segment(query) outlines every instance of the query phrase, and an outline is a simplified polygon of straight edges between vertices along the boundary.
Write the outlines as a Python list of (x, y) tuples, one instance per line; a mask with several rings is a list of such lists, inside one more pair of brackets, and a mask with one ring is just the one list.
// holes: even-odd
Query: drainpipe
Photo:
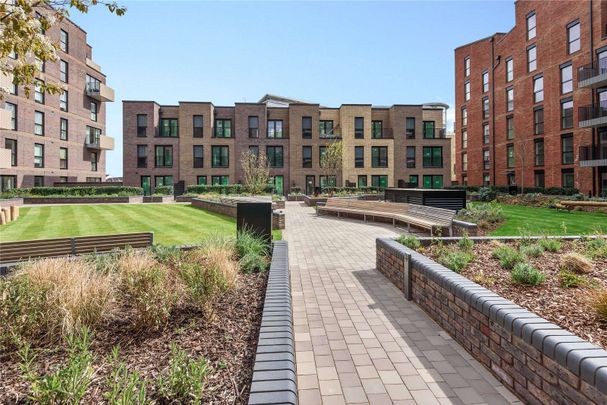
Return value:
[(491, 86), (491, 135), (492, 139), (491, 152), (491, 159), (493, 159), (491, 180), (490, 184), (496, 185), (496, 170), (495, 127), (495, 79), (494, 81), (495, 74), (495, 70), (499, 65), (499, 61), (496, 65), (495, 60), (494, 50), (495, 38), (494, 36), (490, 39), (491, 47), (490, 52), (491, 68), (491, 80), (490, 78)]
[[(589, 32), (590, 50), (590, 62), (594, 64), (594, 57), (593, 34), (593, 19), (592, 0), (588, 0), (589, 8), (589, 24), (590, 28)], [(596, 187), (598, 171), (598, 167), (592, 167), (592, 194), (595, 195), (597, 194), (597, 187)], [(593, 127), (591, 130), (591, 139), (592, 141), (591, 146), (594, 152), (595, 145), (598, 145), (598, 137), (596, 129)], [(596, 90), (592, 89), (591, 91), (592, 105), (593, 110), (595, 106)], [(579, 155), (578, 157), (578, 165), (579, 163)]]

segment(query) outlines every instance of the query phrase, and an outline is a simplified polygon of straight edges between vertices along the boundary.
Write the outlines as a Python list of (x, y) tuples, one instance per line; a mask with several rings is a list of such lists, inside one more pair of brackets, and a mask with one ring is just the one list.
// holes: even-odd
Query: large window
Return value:
[(147, 168), (147, 145), (137, 145), (137, 168)]
[(283, 146), (266, 146), (266, 153), (268, 161), (269, 166), (273, 168), (283, 168), (284, 164), (283, 153)]
[(467, 126), (468, 122), (468, 118), (467, 109), (466, 107), (462, 107), (461, 112), (461, 122), (463, 127)]
[(229, 167), (229, 146), (224, 145), (222, 146), (212, 146), (212, 160), (211, 164), (213, 168), (225, 168)]
[(560, 68), (561, 90), (561, 94), (565, 94), (573, 91), (573, 70), (572, 65), (570, 62), (569, 64)]
[(533, 46), (530, 46), (527, 50), (527, 62), (528, 72), (531, 72), (537, 69), (537, 48), (534, 44)]
[(515, 164), (514, 145), (512, 144), (508, 144), (507, 147), (507, 167), (509, 168), (513, 168)]
[(331, 120), (320, 120), (319, 123), (319, 127), (320, 137), (326, 137), (333, 136), (333, 121)]
[(357, 187), (362, 188), (367, 187), (367, 175), (358, 175), (357, 182)]
[(565, 188), (573, 188), (575, 183), (574, 178), (574, 169), (562, 169), (562, 187)]
[(542, 139), (536, 139), (534, 143), (534, 162), (535, 166), (543, 166), (544, 164), (544, 140)]
[(178, 119), (174, 118), (164, 118), (160, 120), (160, 137), (178, 137)]
[(371, 150), (372, 166), (374, 168), (388, 168), (388, 146), (372, 146)]
[(6, 138), (5, 141), (5, 148), (9, 150), (10, 150), (11, 158), (11, 166), (17, 166), (17, 161), (18, 163), (17, 156), (17, 144), (18, 144), (16, 139), (12, 139)]
[(43, 168), (44, 166), (44, 145), (42, 144), (35, 143), (34, 146), (34, 167), (37, 168)]
[(355, 128), (355, 138), (358, 139), (363, 139), (364, 137), (364, 117), (355, 117), (355, 122), (354, 120)]
[(35, 135), (44, 136), (45, 132), (45, 123), (44, 114), (43, 112), (35, 111), (34, 116), (34, 133)]
[(68, 110), (68, 97), (69, 95), (67, 90), (63, 90), (63, 91), (59, 96), (59, 107), (61, 111), (67, 112)]
[(580, 22), (579, 21), (572, 23), (567, 26), (568, 50), (569, 54), (579, 51), (581, 46), (581, 42), (580, 35), (581, 35), (580, 28)]
[(146, 137), (147, 125), (147, 114), (137, 114), (137, 136), (140, 137)]
[(507, 89), (506, 90), (506, 110), (509, 112), (514, 110), (514, 90), (513, 88), (509, 88)]
[(533, 12), (526, 16), (527, 37), (527, 41), (536, 37), (536, 16), (535, 12)]
[(470, 61), (470, 57), (466, 57), (464, 60), (464, 76), (467, 77), (470, 75), (471, 64)]
[(415, 168), (416, 166), (416, 147), (414, 146), (407, 146), (406, 153), (406, 167), (409, 168)]
[(469, 101), (470, 99), (470, 82), (468, 81), (467, 80), (464, 84), (464, 89), (465, 101)]
[(305, 168), (312, 168), (312, 161), (313, 163), (312, 156), (312, 146), (303, 146), (302, 149), (302, 167)]
[(319, 179), (321, 190), (323, 190), (326, 188), (332, 188), (336, 187), (337, 182), (336, 180), (336, 176), (332, 175), (321, 175), (320, 174)]
[(423, 121), (423, 138), (426, 139), (433, 139), (436, 137), (435, 134), (435, 121)]
[(162, 175), (160, 176), (155, 176), (155, 187), (166, 186), (173, 186), (173, 177), (170, 175)]
[(34, 176), (34, 187), (43, 187), (44, 185), (44, 176)]
[(388, 187), (388, 176), (386, 175), (372, 175), (371, 178), (371, 186), (375, 188), (378, 188), (383, 189)]
[(13, 130), (17, 130), (17, 105), (11, 103), (5, 102), (5, 110), (9, 111), (11, 115), (11, 120), (10, 129)]
[(372, 121), (372, 138), (377, 139), (383, 138), (383, 122), (381, 121)]
[(439, 189), (443, 188), (443, 176), (441, 175), (424, 175), (423, 178), (423, 188), (430, 189)]
[(215, 119), (214, 137), (219, 138), (232, 138), (232, 123), (230, 119)]
[(506, 119), (506, 125), (507, 139), (510, 140), (514, 139), (514, 117), (512, 116), (508, 116)]
[(193, 137), (196, 138), (201, 138), (203, 137), (204, 129), (204, 120), (202, 115), (193, 115)]
[(204, 155), (203, 151), (204, 151), (203, 145), (193, 145), (193, 167), (196, 168), (201, 168), (205, 167), (203, 166), (204, 158), (203, 160)]
[(489, 91), (489, 73), (486, 71), (482, 73), (482, 89), (483, 93), (485, 93)]
[(538, 170), (534, 171), (534, 186), (540, 188), (544, 188), (545, 186), (545, 174), (544, 170)]
[(488, 123), (484, 123), (482, 127), (483, 131), (483, 144), (489, 144), (490, 138), (490, 128)]
[(213, 185), (229, 185), (229, 176), (225, 175), (215, 175), (211, 177), (212, 186)]
[(198, 176), (197, 177), (197, 184), (200, 185), (207, 185), (207, 176), (205, 175), (200, 175)]
[(562, 160), (562, 164), (574, 164), (574, 153), (573, 138), (572, 134), (562, 135), (561, 140)]
[(513, 60), (514, 59), (510, 58), (506, 60), (506, 82), (510, 82), (513, 80), (514, 76), (514, 65)]
[(544, 109), (542, 108), (537, 108), (535, 109), (534, 110), (534, 135), (539, 135), (544, 133)]
[(484, 150), (483, 151), (483, 169), (485, 170), (489, 170), (490, 168), (490, 151), (486, 149)]
[(312, 117), (307, 116), (303, 116), (305, 117), (302, 117), (302, 138), (307, 139), (311, 139), (312, 137)]
[(468, 134), (467, 129), (463, 129), (465, 130), (462, 130), (462, 134), (461, 145), (463, 149), (467, 148), (468, 144)]
[(86, 126), (86, 143), (88, 144), (95, 145), (99, 145), (100, 143), (101, 129), (89, 126)]
[(414, 139), (415, 137), (415, 130), (416, 122), (415, 117), (407, 117), (406, 120), (406, 138), (409, 139)]
[(268, 125), (267, 134), (268, 138), (283, 138), (283, 121), (281, 120), (268, 120)]
[(573, 100), (571, 99), (561, 101), (561, 129), (568, 129), (573, 128)]
[(59, 64), (60, 72), (60, 80), (65, 83), (68, 83), (69, 75), (69, 71), (68, 64), (65, 60), (60, 60)]
[(258, 158), (259, 158), (259, 146), (257, 145), (250, 145), (249, 148), (249, 153)]
[(90, 118), (91, 120), (96, 122), (98, 119), (98, 105), (95, 101), (91, 101), (90, 104)]
[(544, 89), (543, 76), (538, 76), (540, 77), (535, 77), (533, 80), (533, 97), (534, 103), (538, 103), (543, 101), (544, 99)]
[(2, 192), (7, 191), (16, 187), (16, 176), (14, 175), (0, 175), (0, 192)]
[(489, 119), (489, 101), (488, 97), (484, 97), (482, 101), (482, 116), (483, 120), (485, 120)]
[(63, 170), (69, 169), (68, 168), (68, 149), (63, 147), (59, 149), (59, 168)]
[(85, 78), (85, 82), (86, 88), (87, 91), (96, 92), (100, 92), (101, 85), (101, 81), (98, 79), (87, 74)]
[(60, 37), (59, 46), (60, 48), (63, 52), (68, 53), (69, 51), (69, 36), (67, 32), (63, 30), (60, 30)]
[(173, 147), (169, 145), (155, 145), (155, 167), (173, 167)]
[(465, 153), (462, 153), (462, 171), (466, 172), (468, 169), (468, 156), (467, 152), (463, 152)]
[(423, 146), (423, 166), (426, 168), (439, 168), (443, 167), (443, 147), (433, 147)]
[(355, 146), (355, 168), (363, 168), (364, 166), (364, 147), (362, 146)]

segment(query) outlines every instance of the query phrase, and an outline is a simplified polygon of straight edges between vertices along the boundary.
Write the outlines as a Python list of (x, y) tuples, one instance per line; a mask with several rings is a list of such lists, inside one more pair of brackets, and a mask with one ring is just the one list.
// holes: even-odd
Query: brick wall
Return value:
[[(194, 198), (191, 201), (192, 206), (198, 208), (205, 210), (221, 214), (235, 218), (237, 217), (237, 209), (236, 205), (230, 205), (219, 202)], [(272, 224), (272, 229), (285, 229), (285, 215), (283, 211), (273, 211)]]
[(607, 403), (607, 351), (584, 340), (440, 265), (391, 239), (377, 239), (377, 269), (418, 305), (482, 364), (502, 383), (526, 403), (535, 404), (557, 403), (602, 404)]

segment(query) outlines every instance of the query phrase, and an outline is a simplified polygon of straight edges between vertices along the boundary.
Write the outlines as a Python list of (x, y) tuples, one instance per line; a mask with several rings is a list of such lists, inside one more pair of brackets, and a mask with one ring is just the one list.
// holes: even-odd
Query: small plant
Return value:
[(523, 255), (515, 249), (506, 245), (502, 245), (493, 250), (492, 255), (493, 257), (498, 259), (502, 267), (506, 269), (510, 270), (514, 268), (516, 264), (524, 262), (525, 259)]
[(181, 256), (182, 252), (180, 248), (176, 246), (173, 246), (154, 244), (151, 249), (157, 260), (163, 263), (169, 264), (178, 262)]
[(475, 223), (481, 228), (485, 228), (493, 224), (497, 224), (503, 222), (506, 218), (501, 207), (494, 201), (489, 203), (484, 203), (470, 204), (467, 208), (460, 211), (458, 215), (458, 219)]
[(480, 272), (475, 274), (470, 277), (471, 280), (479, 284), (489, 286), (493, 286), (497, 280), (493, 277), (489, 276), (486, 276), (482, 271)]
[(577, 287), (586, 283), (586, 279), (572, 272), (567, 270), (561, 269), (559, 273), (559, 280), (561, 287), (566, 288), (570, 288)]
[(158, 377), (156, 383), (158, 394), (164, 399), (170, 402), (196, 404), (201, 403), (204, 390), (204, 381), (208, 371), (207, 363), (203, 357), (197, 360), (189, 358), (186, 352), (182, 349), (178, 348), (175, 344), (171, 344), (171, 356), (169, 364), (169, 368), (165, 374)]
[(456, 243), (461, 250), (469, 252), (472, 251), (474, 245), (474, 241), (469, 238), (467, 233), (463, 234), (465, 235)]
[(586, 252), (590, 257), (595, 258), (607, 258), (607, 239), (603, 237), (598, 237), (588, 240), (585, 244), (585, 248)]
[(594, 299), (592, 303), (593, 308), (595, 309), (599, 317), (600, 317), (604, 320), (607, 320), (607, 290), (603, 289), (602, 291), (598, 292)]
[(412, 235), (402, 234), (404, 235), (400, 235), (397, 239), (397, 243), (398, 242), (407, 247), (413, 250), (417, 250), (421, 247), (421, 243), (419, 240), (416, 236)]
[(443, 253), (439, 255), (437, 261), (441, 264), (458, 273), (466, 267), (473, 259), (473, 255), (467, 252), (457, 251), (459, 250), (446, 249)]
[(550, 238), (543, 238), (538, 241), (539, 245), (544, 248), (545, 251), (552, 252), (558, 252), (560, 249), (562, 244), (559, 240)]
[(146, 400), (146, 381), (139, 373), (129, 371), (124, 362), (120, 361), (119, 346), (114, 346), (109, 360), (112, 367), (112, 370), (106, 381), (108, 389), (103, 395), (104, 399), (111, 405), (124, 405), (128, 404), (139, 405), (152, 403)]
[(592, 272), (593, 268), (592, 262), (583, 256), (578, 253), (572, 252), (564, 255), (561, 259), (560, 266), (561, 270), (565, 270), (571, 272), (581, 274), (586, 274)]
[(531, 244), (529, 245), (525, 245), (521, 246), (520, 251), (522, 254), (528, 257), (537, 258), (541, 256), (544, 252), (544, 248), (539, 244)]
[(496, 198), (497, 194), (495, 191), (488, 187), (481, 187), (479, 190), (479, 197), (480, 201), (489, 202), (494, 201)]
[(268, 257), (269, 255), (269, 247), (267, 241), (260, 237), (250, 232), (240, 232), (236, 241), (236, 250), (240, 260), (240, 267), (243, 272), (248, 274), (258, 271), (263, 271), (267, 270), (269, 263)]
[(536, 285), (543, 283), (545, 279), (545, 275), (541, 272), (528, 263), (522, 262), (518, 262), (514, 267), (511, 273), (511, 277), (513, 282), (521, 284)]

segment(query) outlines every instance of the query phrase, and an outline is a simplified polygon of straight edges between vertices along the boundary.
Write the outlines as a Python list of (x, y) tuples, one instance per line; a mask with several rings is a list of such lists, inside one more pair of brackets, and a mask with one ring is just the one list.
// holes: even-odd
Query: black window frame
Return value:
[[(569, 97), (560, 101), (560, 114), (561, 120), (560, 122), (562, 130), (571, 129), (574, 127), (574, 102), (572, 97)], [(565, 109), (564, 105), (569, 103), (571, 103), (571, 108)]]
[[(158, 137), (169, 138), (175, 138), (179, 137), (179, 122), (178, 118), (160, 118), (159, 123), (159, 130)], [(166, 122), (169, 125), (165, 125)], [(167, 132), (168, 129), (168, 134)]]
[[(269, 167), (272, 168), (284, 168), (284, 147), (281, 145), (266, 145), (266, 155)], [(280, 151), (280, 153), (276, 152)], [(272, 153), (269, 152), (272, 151)]]
[[(533, 77), (532, 82), (533, 99), (533, 103), (536, 104), (540, 103), (544, 101), (544, 79), (542, 74)], [(536, 84), (541, 82), (541, 88), (540, 90), (536, 90)]]
[[(192, 160), (193, 168), (203, 168), (204, 166), (204, 145), (192, 145)], [(197, 157), (197, 151), (200, 151), (200, 156)]]
[(371, 168), (389, 168), (389, 163), (388, 146), (371, 146)]
[[(267, 138), (272, 139), (282, 139), (286, 138), (284, 131), (284, 123), (282, 119), (271, 119), (267, 121)], [(280, 131), (277, 130), (277, 127), (279, 123), (280, 125)], [(271, 136), (271, 130), (273, 130), (273, 134), (275, 135)], [(278, 137), (277, 134), (281, 134)]]
[(11, 157), (11, 167), (16, 167), (18, 164), (18, 140), (16, 139), (9, 138), (5, 138), (5, 149), (9, 149), (11, 152), (10, 151)]
[(64, 141), (68, 141), (69, 137), (69, 123), (68, 119), (64, 118), (60, 118), (60, 124), (59, 128), (60, 140)]
[(544, 110), (543, 106), (538, 107), (534, 108), (533, 113), (533, 121), (534, 135), (540, 135), (544, 133), (544, 125), (545, 119), (544, 114)]
[[(406, 117), (405, 126), (405, 131), (406, 139), (415, 139), (416, 131), (416, 117)], [(412, 123), (412, 128), (410, 128), (409, 123)]]
[(302, 116), (302, 138), (305, 139), (311, 139), (312, 137), (312, 131), (313, 121), (311, 116)]
[[(215, 118), (214, 123), (213, 138), (222, 138), (222, 139), (226, 138), (228, 139), (233, 137), (233, 133), (232, 120), (229, 118)], [(229, 123), (228, 127), (225, 123)]]
[(303, 145), (302, 148), (302, 168), (312, 168), (313, 164), (313, 150), (312, 146), (308, 145)]
[(415, 168), (416, 166), (416, 146), (407, 146), (406, 149), (406, 168)]
[(354, 117), (354, 135), (355, 139), (364, 139), (364, 117)]
[[(147, 114), (137, 114), (136, 117), (137, 133), (137, 137), (145, 137), (147, 136), (148, 116)], [(140, 118), (145, 119), (145, 125), (141, 125)]]
[[(570, 93), (573, 92), (574, 88), (573, 73), (573, 66), (572, 62), (568, 62), (563, 64), (559, 67), (560, 89), (561, 95), (565, 95)], [(571, 78), (568, 80), (564, 81), (563, 77), (563, 73), (564, 69), (569, 69), (571, 72)], [(566, 91), (565, 91), (564, 87), (566, 83), (570, 83), (570, 90)]]
[(544, 166), (545, 162), (545, 149), (544, 138), (539, 138), (534, 140), (534, 166)]
[[(576, 19), (566, 25), (567, 53), (572, 54), (579, 52), (581, 49), (581, 23), (579, 19)], [(576, 26), (578, 26), (579, 35), (577, 39), (571, 40), (571, 30)], [(571, 44), (577, 41), (578, 49), (572, 51)]]
[[(422, 146), (422, 166), (425, 168), (443, 168), (444, 164), (444, 155), (442, 146)], [(436, 157), (434, 154), (435, 150), (440, 150), (440, 162), (436, 162)], [(430, 155), (426, 157), (426, 151), (430, 149)]]
[[(173, 168), (174, 162), (173, 145), (155, 145), (154, 150), (154, 160), (156, 168)], [(162, 155), (157, 152), (160, 150), (162, 150)], [(170, 164), (167, 163), (169, 159), (168, 158), (170, 155)], [(166, 153), (170, 150), (170, 154)]]
[(372, 120), (371, 123), (371, 135), (372, 139), (382, 139), (383, 137), (383, 121), (381, 120)]
[[(561, 164), (566, 165), (570, 165), (575, 163), (574, 148), (574, 138), (573, 134), (569, 133), (570, 134), (561, 134)], [(565, 150), (566, 141), (570, 142), (570, 150)]]
[[(41, 143), (34, 143), (34, 168), (44, 168), (45, 166), (45, 145)], [(36, 150), (38, 146), (41, 152), (40, 156), (36, 155)], [(38, 158), (39, 162), (36, 162)]]
[(354, 167), (357, 168), (364, 168), (364, 146), (355, 146), (354, 163)]
[[(193, 133), (192, 134), (193, 138), (203, 138), (204, 136), (204, 117), (205, 116), (197, 114), (199, 115), (193, 115), (192, 118), (192, 129)], [(201, 122), (197, 123), (197, 121), (198, 120)]]
[[(137, 168), (147, 168), (148, 164), (147, 163), (148, 155), (147, 157), (148, 152), (147, 151), (148, 145), (140, 144), (138, 145), (137, 146)], [(140, 152), (143, 151), (143, 154)]]
[[(68, 148), (64, 147), (60, 147), (59, 150), (59, 169), (62, 170), (68, 170), (69, 164), (69, 152)], [(64, 150), (65, 152), (65, 159), (62, 159), (61, 155)]]
[[(211, 145), (211, 168), (229, 168), (229, 145)], [(219, 155), (214, 151), (220, 151)], [(215, 158), (218, 156), (219, 157), (219, 161)], [(228, 152), (224, 154), (224, 150)]]

